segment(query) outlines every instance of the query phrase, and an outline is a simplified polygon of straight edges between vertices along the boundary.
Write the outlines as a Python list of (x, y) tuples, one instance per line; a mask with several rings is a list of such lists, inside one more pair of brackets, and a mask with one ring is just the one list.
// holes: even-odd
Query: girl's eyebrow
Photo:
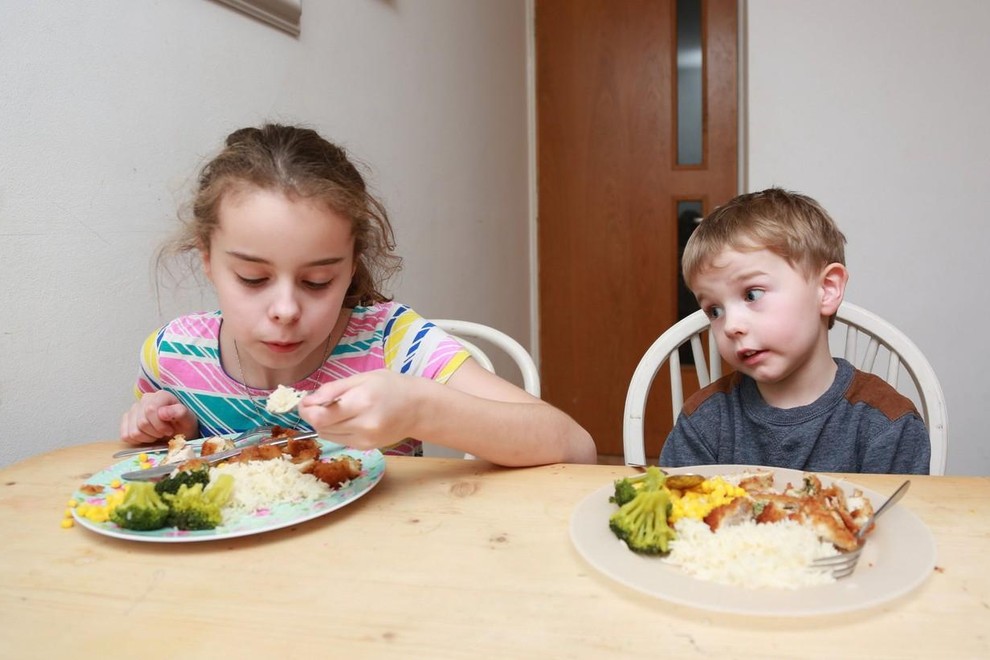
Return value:
[[(256, 256), (234, 250), (229, 250), (225, 252), (231, 256), (240, 260), (267, 265), (272, 264), (269, 260)], [(333, 265), (343, 262), (345, 257), (329, 257), (309, 262), (303, 265), (305, 267), (313, 267)]]

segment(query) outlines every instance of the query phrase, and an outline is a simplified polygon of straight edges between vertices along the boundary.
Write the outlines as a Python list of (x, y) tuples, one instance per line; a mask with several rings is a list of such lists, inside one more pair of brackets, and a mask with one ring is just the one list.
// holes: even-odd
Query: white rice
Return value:
[(814, 558), (832, 556), (839, 554), (831, 543), (821, 541), (813, 530), (791, 520), (760, 524), (750, 521), (721, 528), (714, 534), (703, 521), (685, 518), (675, 524), (676, 537), (671, 543), (671, 553), (662, 560), (676, 566), (685, 572), (699, 579), (746, 588), (776, 588), (795, 589), (803, 587), (831, 583), (835, 581), (830, 573), (812, 570), (807, 567)]
[(319, 499), (330, 490), (327, 484), (310, 474), (302, 474), (291, 461), (284, 459), (269, 460), (238, 463), (229, 463), (210, 468), (211, 482), (222, 474), (230, 474), (234, 479), (232, 500), (223, 510), (224, 524), (229, 525), (244, 516), (269, 508), (278, 503)]

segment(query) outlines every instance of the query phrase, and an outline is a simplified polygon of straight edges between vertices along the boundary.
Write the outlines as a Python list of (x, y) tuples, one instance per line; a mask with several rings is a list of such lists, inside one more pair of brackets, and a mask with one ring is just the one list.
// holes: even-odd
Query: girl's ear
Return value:
[(839, 263), (831, 263), (823, 269), (820, 282), (821, 290), (821, 313), (823, 317), (830, 317), (834, 315), (843, 300), (845, 287), (849, 276), (846, 267)]
[(203, 264), (203, 269), (205, 274), (208, 279), (212, 282), (212, 274), (211, 269), (210, 254), (207, 249), (200, 249), (200, 254)]

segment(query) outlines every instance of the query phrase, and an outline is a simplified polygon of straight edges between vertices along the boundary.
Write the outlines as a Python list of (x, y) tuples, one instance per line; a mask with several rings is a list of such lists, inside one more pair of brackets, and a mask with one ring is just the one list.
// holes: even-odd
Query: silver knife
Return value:
[[(157, 479), (168, 475), (177, 469), (179, 464), (173, 463), (125, 473), (120, 475), (121, 479), (129, 481), (148, 481)], [(243, 452), (246, 447), (240, 447), (202, 457), (210, 466), (238, 455)], [(309, 432), (292, 437), (281, 438), (261, 444), (276, 446), (287, 444), (289, 440), (303, 440), (317, 438), (318, 434), (314, 432)]]

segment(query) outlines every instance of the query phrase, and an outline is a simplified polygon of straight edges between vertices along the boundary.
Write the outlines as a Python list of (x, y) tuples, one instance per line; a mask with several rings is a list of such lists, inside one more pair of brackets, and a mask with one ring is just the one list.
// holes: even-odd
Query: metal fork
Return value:
[(830, 571), (835, 579), (839, 579), (849, 576), (854, 572), (866, 543), (864, 536), (873, 525), (876, 519), (886, 510), (895, 504), (907, 491), (911, 480), (906, 480), (898, 488), (870, 517), (860, 528), (856, 534), (858, 546), (855, 550), (828, 557), (812, 560), (811, 567), (816, 570)]
[[(155, 444), (131, 448), (119, 451), (113, 454), (113, 458), (121, 458), (146, 453), (167, 452), (169, 447), (167, 443), (162, 444)], [(261, 436), (270, 435), (273, 428), (271, 425), (259, 425), (243, 432), (232, 439), (235, 444), (242, 442), (247, 439), (256, 436)]]

